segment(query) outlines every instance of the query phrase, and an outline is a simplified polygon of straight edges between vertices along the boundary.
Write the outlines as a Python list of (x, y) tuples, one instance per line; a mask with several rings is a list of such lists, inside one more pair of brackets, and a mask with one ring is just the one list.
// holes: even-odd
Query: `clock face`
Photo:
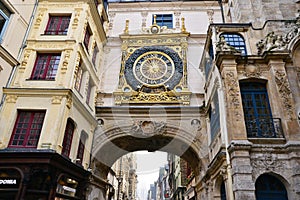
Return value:
[(134, 91), (139, 91), (143, 88), (147, 91), (154, 92), (155, 88), (159, 88), (163, 87), (172, 90), (179, 83), (183, 76), (183, 63), (178, 53), (170, 48), (162, 46), (148, 46), (137, 49), (133, 52), (126, 61), (124, 69), (124, 74), (126, 81), (131, 87)]
[(133, 65), (133, 72), (136, 79), (141, 83), (145, 85), (150, 87), (154, 87), (162, 85), (168, 81), (173, 75), (175, 69), (173, 60), (166, 54), (162, 52), (158, 51), (149, 51), (139, 56)]

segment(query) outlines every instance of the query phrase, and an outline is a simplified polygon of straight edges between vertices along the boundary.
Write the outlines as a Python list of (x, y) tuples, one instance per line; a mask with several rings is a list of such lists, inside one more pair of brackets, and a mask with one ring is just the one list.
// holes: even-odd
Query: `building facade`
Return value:
[[(300, 62), (299, 58), (300, 20), (299, 16), (300, 2), (296, 0), (258, 1), (254, 0), (182, 1), (113, 0), (106, 2), (90, 0), (71, 1), (41, 0), (28, 4), (30, 9), (20, 6), (20, 12), (16, 11), (23, 1), (6, 1), (0, 5), (2, 47), (7, 46), (7, 51), (1, 50), (1, 78), (3, 102), (1, 106), (0, 125), (0, 155), (1, 179), (13, 184), (3, 186), (0, 191), (6, 199), (106, 199), (112, 185), (108, 180), (108, 174), (119, 175), (111, 168), (119, 158), (131, 152), (142, 150), (169, 152), (186, 160), (193, 170), (194, 180), (187, 189), (194, 199), (299, 199), (300, 191), (300, 118)], [(14, 50), (10, 40), (5, 40), (14, 34), (13, 22), (19, 15), (24, 26), (19, 26), (26, 45), (19, 41)], [(14, 65), (15, 71), (8, 78), (8, 72)], [(31, 12), (34, 17), (31, 24)]]

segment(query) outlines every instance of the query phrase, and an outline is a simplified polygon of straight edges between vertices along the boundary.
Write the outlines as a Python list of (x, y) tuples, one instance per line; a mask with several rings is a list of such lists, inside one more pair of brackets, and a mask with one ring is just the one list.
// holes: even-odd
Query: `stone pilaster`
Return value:
[(251, 143), (247, 141), (244, 141), (240, 140), (238, 141), (232, 141), (231, 146), (230, 144), (229, 150), (231, 157), (232, 173), (233, 183), (233, 187), (234, 199), (238, 200), (241, 199), (255, 199), (255, 184), (252, 177), (252, 169), (250, 157), (250, 153), (249, 152), (251, 147)]
[(237, 64), (233, 56), (227, 56), (229, 58), (219, 57), (221, 61), (219, 65), (220, 67), (222, 77), (224, 81), (223, 85), (225, 93), (227, 120), (228, 136), (228, 140), (242, 140), (247, 139), (246, 129), (245, 127), (241, 96), (240, 91), (237, 73)]
[(268, 64), (270, 68), (271, 80), (269, 85), (270, 85), (273, 94), (277, 94), (276, 103), (281, 105), (276, 105), (276, 107), (280, 109), (281, 108), (279, 111), (282, 124), (286, 124), (284, 123), (285, 121), (287, 125), (285, 128), (283, 125), (284, 131), (284, 133), (286, 133), (285, 137), (290, 140), (298, 140), (299, 136), (299, 127), (296, 116), (295, 109), (295, 103), (293, 98), (292, 93), (291, 87), (289, 82), (287, 72), (285, 68), (285, 61), (281, 59), (279, 59), (273, 58), (275, 59), (270, 59)]

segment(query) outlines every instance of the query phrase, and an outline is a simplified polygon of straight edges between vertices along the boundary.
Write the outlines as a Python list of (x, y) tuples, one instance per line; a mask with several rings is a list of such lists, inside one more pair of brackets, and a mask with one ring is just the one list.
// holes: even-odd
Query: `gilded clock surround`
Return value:
[[(124, 104), (131, 104), (164, 103), (189, 105), (191, 92), (188, 90), (187, 83), (187, 68), (186, 61), (187, 39), (189, 35), (186, 31), (176, 32), (170, 32), (170, 30), (166, 33), (159, 31), (158, 33), (146, 32), (139, 34), (129, 34), (129, 21), (126, 21), (126, 24), (124, 34), (120, 36), (122, 43), (122, 54), (121, 67), (119, 75), (119, 82), (117, 90), (114, 92), (115, 104), (119, 105)], [(149, 29), (153, 28), (152, 25)]]

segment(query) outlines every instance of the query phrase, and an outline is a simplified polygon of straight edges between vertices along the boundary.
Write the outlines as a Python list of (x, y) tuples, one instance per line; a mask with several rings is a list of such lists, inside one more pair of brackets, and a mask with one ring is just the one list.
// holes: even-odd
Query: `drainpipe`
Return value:
[[(230, 155), (228, 151), (228, 145), (229, 147), (228, 140), (228, 135), (227, 126), (226, 122), (227, 122), (225, 105), (223, 103), (223, 106), (220, 106), (220, 109), (223, 114), (220, 113), (221, 116), (224, 116), (223, 121), (221, 128), (223, 133), (224, 133), (225, 146), (226, 160), (226, 172), (227, 178), (226, 191), (227, 199), (230, 200), (234, 200), (233, 185), (232, 173), (231, 168), (231, 164)], [(220, 99), (223, 101), (221, 102), (225, 102), (224, 92), (223, 89), (219, 89), (221, 90), (220, 93)], [(220, 88), (222, 87), (222, 81), (220, 85)]]
[(222, 0), (218, 0), (218, 2), (220, 6), (222, 19), (222, 22), (225, 23), (224, 11), (223, 7)]
[[(36, 12), (38, 4), (38, 0), (36, 0), (34, 6), (31, 17), (30, 18), (29, 23), (24, 36), (22, 43), (17, 56), (17, 60), (19, 61), (24, 50), (26, 46), (26, 42), (33, 23), (34, 16)], [(6, 84), (6, 88), (10, 86), (13, 78), (16, 72), (17, 66), (19, 65), (15, 65), (11, 71), (9, 78)], [(0, 104), (0, 112), (1, 110), (6, 96), (7, 95), (3, 94)]]

